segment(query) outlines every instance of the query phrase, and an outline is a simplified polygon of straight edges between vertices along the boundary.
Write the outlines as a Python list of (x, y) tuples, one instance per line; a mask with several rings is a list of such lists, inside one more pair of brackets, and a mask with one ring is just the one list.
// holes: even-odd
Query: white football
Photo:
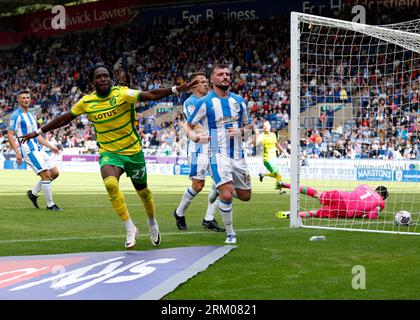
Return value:
[(411, 216), (410, 212), (403, 210), (398, 212), (397, 212), (394, 217), (394, 223), (395, 225), (399, 225), (408, 226), (411, 222)]

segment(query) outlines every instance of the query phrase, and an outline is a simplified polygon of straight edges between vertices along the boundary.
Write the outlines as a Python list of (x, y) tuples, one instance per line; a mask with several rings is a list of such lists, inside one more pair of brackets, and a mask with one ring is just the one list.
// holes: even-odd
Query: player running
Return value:
[[(187, 147), (187, 152), (190, 165), (190, 172), (191, 186), (186, 189), (180, 202), (177, 208), (173, 211), (173, 215), (176, 221), (176, 225), (179, 230), (187, 230), (187, 225), (185, 219), (185, 212), (197, 194), (202, 191), (205, 184), (206, 175), (209, 168), (209, 164), (208, 143), (204, 144), (199, 144), (189, 140)], [(198, 80), (198, 84), (192, 89), (192, 95), (183, 103), (183, 112), (187, 120), (195, 110), (195, 104), (199, 98), (203, 97), (208, 91), (208, 82), (205, 74), (201, 72), (191, 73), (189, 80), (190, 81)], [(218, 199), (212, 203), (208, 199), (208, 204), (207, 211), (202, 223), (202, 227), (218, 232), (223, 232), (226, 230), (219, 226), (215, 219), (215, 215), (218, 204)], [(199, 125), (195, 128), (195, 131), (204, 130), (202, 120)], [(198, 126), (202, 126), (199, 130)]]
[[(214, 202), (218, 193), (219, 197), (219, 209), (226, 231), (227, 236), (225, 242), (227, 244), (234, 244), (237, 240), (237, 235), (233, 228), (232, 215), (232, 201), (234, 194), (242, 201), (249, 201), (252, 193), (251, 181), (243, 149), (243, 138), (246, 132), (252, 130), (250, 118), (243, 98), (229, 91), (231, 75), (228, 65), (213, 65), (210, 79), (213, 85), (213, 90), (197, 101), (195, 110), (187, 121), (187, 136), (196, 143), (205, 144), (209, 143), (210, 153), (210, 164), (213, 181), (217, 189), (210, 194), (210, 202)], [(208, 133), (197, 133), (193, 131), (200, 121), (207, 122)]]
[(148, 224), (151, 242), (155, 246), (160, 244), (161, 238), (157, 221), (155, 215), (155, 206), (152, 193), (148, 187), (146, 167), (141, 141), (135, 127), (135, 104), (140, 101), (158, 100), (178, 92), (188, 90), (198, 82), (187, 83), (169, 88), (160, 88), (149, 91), (141, 91), (113, 85), (112, 71), (107, 65), (98, 64), (91, 70), (90, 78), (96, 91), (83, 97), (67, 112), (54, 119), (35, 131), (21, 137), (22, 144), (41, 134), (64, 126), (82, 114), (86, 114), (95, 129), (100, 156), (99, 160), (102, 178), (114, 210), (124, 223), (126, 230), (126, 238), (125, 247), (129, 249), (135, 246), (139, 231), (132, 221), (123, 195), (119, 186), (119, 180), (121, 175), (126, 172), (142, 202), (148, 217)]
[(282, 176), (277, 166), (272, 163), (272, 159), (277, 157), (276, 151), (278, 150), (282, 153), (287, 157), (290, 155), (283, 148), (278, 141), (275, 133), (271, 132), (271, 126), (269, 121), (265, 121), (263, 124), (263, 134), (260, 135), (258, 129), (254, 128), (256, 142), (255, 143), (256, 146), (261, 144), (263, 148), (263, 162), (265, 166), (269, 172), (264, 174), (263, 173), (259, 173), (260, 182), (262, 182), (264, 177), (268, 176), (276, 179), (275, 185), (275, 189), (279, 190), (280, 195), (281, 194), (286, 192), (281, 188), (282, 180)]
[(27, 144), (23, 144), (17, 145), (15, 135), (20, 136), (37, 129), (37, 120), (35, 115), (28, 110), (31, 102), (30, 90), (23, 90), (18, 93), (19, 108), (11, 115), (8, 130), (8, 140), (9, 144), (16, 154), (16, 161), (18, 165), (24, 161), (30, 166), (35, 173), (40, 176), (40, 180), (32, 189), (27, 191), (27, 196), (35, 208), (39, 209), (38, 200), (38, 194), (42, 191), (44, 195), (46, 204), (46, 209), (50, 211), (61, 211), (62, 209), (53, 201), (52, 188), (52, 182), (59, 176), (59, 172), (53, 160), (41, 148), (41, 144), (47, 147), (56, 154), (60, 152), (56, 146), (50, 144), (46, 139), (41, 136), (35, 137), (29, 140)]

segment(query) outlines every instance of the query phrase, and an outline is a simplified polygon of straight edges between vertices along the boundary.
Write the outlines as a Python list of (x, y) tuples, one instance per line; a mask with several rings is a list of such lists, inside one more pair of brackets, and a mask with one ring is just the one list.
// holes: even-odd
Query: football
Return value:
[(411, 216), (410, 212), (403, 210), (398, 212), (397, 212), (394, 217), (394, 223), (395, 225), (399, 225), (408, 226), (411, 222)]

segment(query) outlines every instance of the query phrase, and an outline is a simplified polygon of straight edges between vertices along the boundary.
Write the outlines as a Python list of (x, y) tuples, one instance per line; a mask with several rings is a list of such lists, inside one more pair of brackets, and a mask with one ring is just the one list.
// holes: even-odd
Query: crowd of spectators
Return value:
[[(307, 62), (302, 65), (302, 72), (305, 76), (301, 78), (301, 112), (316, 107), (320, 113), (316, 125), (308, 128), (306, 136), (300, 143), (308, 157), (347, 158), (419, 159), (420, 110), (419, 105), (420, 63), (419, 55), (412, 50), (406, 49), (370, 36), (346, 30), (331, 32), (330, 28), (306, 25), (302, 29), (302, 61)], [(345, 108), (350, 108), (350, 113), (340, 112), (336, 111)]]
[[(10, 152), (4, 134), (10, 114), (17, 106), (16, 95), (19, 90), (29, 88), (32, 94), (32, 105), (41, 125), (67, 110), (85, 94), (92, 91), (92, 86), (88, 78), (88, 71), (99, 61), (114, 67), (116, 83), (144, 90), (170, 86), (185, 81), (191, 72), (199, 70), (208, 71), (214, 63), (227, 63), (232, 71), (232, 91), (244, 97), (253, 122), (260, 128), (265, 120), (270, 121), (273, 131), (284, 137), (281, 141), (285, 149), (290, 149), (290, 141), (286, 138), (290, 115), (290, 70), (289, 17), (280, 15), (271, 19), (242, 22), (222, 17), (192, 25), (174, 25), (166, 24), (143, 26), (137, 21), (122, 27), (107, 27), (97, 31), (71, 34), (58, 38), (42, 39), (26, 39), (17, 49), (1, 51), (2, 57), (0, 64), (0, 120), (0, 144), (4, 152)], [(418, 158), (419, 130), (418, 81), (420, 73), (413, 74), (401, 72), (406, 67), (402, 61), (392, 79), (386, 78), (387, 70), (381, 68), (377, 70), (352, 68), (351, 61), (342, 60), (338, 64), (333, 58), (330, 69), (317, 69), (317, 62), (304, 64), (302, 70), (307, 74), (321, 74), (312, 78), (302, 88), (301, 111), (320, 102), (343, 102), (356, 106), (355, 113), (340, 130), (336, 130), (333, 112), (327, 109), (320, 113), (318, 125), (307, 128), (301, 141), (302, 151), (309, 157), (362, 158)], [(157, 101), (137, 104), (138, 128), (146, 154), (176, 155), (184, 157), (186, 150), (185, 136), (179, 133), (185, 119), (179, 112), (173, 121), (160, 123), (155, 116), (143, 116), (142, 112), (154, 106)], [(77, 148), (86, 153), (97, 153), (94, 131), (86, 116), (80, 116), (68, 126), (48, 134), (48, 138), (64, 149)], [(180, 105), (187, 98), (187, 94), (169, 96), (162, 101), (174, 106)], [(247, 155), (252, 156), (257, 152), (249, 139), (244, 142)], [(418, 59), (411, 58), (411, 68), (418, 70)], [(337, 81), (342, 74), (351, 75), (342, 82)], [(396, 86), (402, 81), (405, 86)], [(325, 50), (332, 49), (325, 45)]]

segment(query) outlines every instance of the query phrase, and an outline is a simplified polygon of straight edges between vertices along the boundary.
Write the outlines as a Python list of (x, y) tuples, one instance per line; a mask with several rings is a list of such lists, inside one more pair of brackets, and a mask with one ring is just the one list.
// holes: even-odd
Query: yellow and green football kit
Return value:
[[(270, 162), (271, 159), (276, 157), (277, 143), (277, 136), (272, 132), (267, 133), (263, 133), (259, 138), (261, 144), (263, 148), (263, 162), (269, 173), (264, 174), (264, 176), (268, 176), (272, 177), (276, 179), (276, 183), (281, 182), (282, 178), (278, 168)], [(276, 187), (277, 189), (277, 184)]]
[(106, 97), (101, 97), (95, 92), (85, 96), (75, 104), (71, 110), (72, 115), (78, 116), (82, 114), (86, 114), (93, 125), (96, 133), (100, 156), (100, 164), (101, 168), (105, 165), (111, 165), (121, 167), (127, 174), (131, 178), (137, 183), (141, 184), (147, 182), (147, 176), (145, 162), (142, 150), (141, 139), (140, 139), (135, 126), (135, 104), (140, 98), (140, 91), (131, 89), (127, 87), (114, 86)]
[[(146, 165), (142, 149), (141, 140), (137, 132), (135, 125), (135, 106), (136, 102), (140, 101), (140, 90), (134, 90), (127, 87), (115, 86), (110, 89), (108, 96), (103, 97), (94, 92), (85, 96), (76, 103), (70, 111), (75, 117), (85, 113), (93, 125), (96, 133), (100, 156), (99, 162), (101, 168), (106, 165), (110, 165), (119, 167), (123, 169), (131, 180), (138, 185), (147, 185), (147, 179)], [(127, 221), (130, 217), (125, 201), (125, 199), (119, 187), (119, 182), (117, 177), (109, 176), (104, 179), (104, 183), (114, 210), (120, 217), (122, 221)], [(155, 208), (154, 203), (153, 196), (149, 188), (146, 187), (140, 190), (136, 190), (145, 208), (149, 221), (154, 221)]]

